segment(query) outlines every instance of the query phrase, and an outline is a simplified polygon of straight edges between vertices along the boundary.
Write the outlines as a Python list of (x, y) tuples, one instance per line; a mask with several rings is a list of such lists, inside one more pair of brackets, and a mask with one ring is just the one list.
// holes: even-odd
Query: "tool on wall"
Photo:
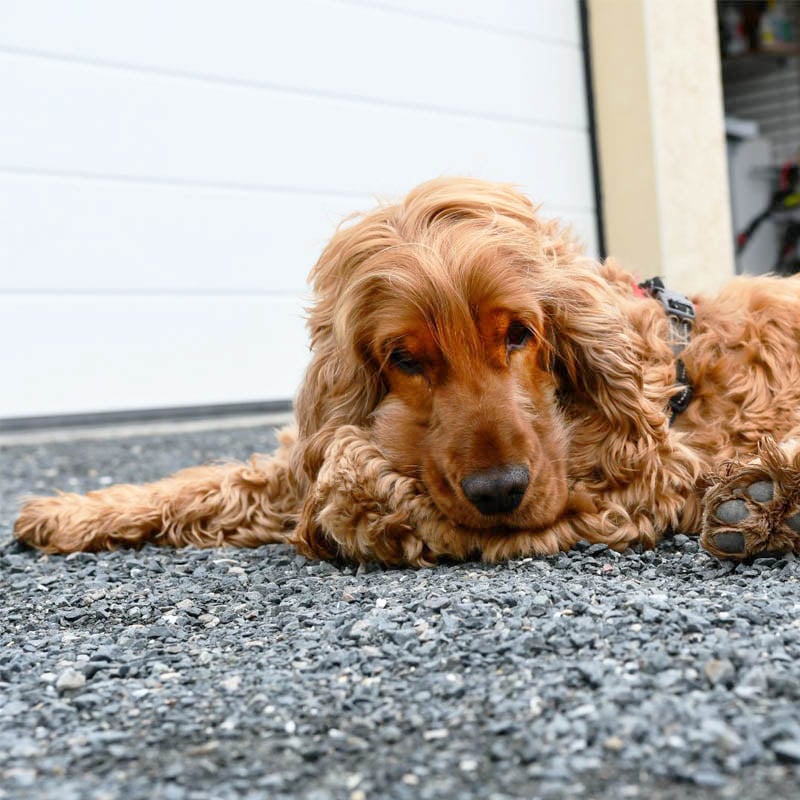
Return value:
[[(800, 207), (800, 164), (794, 160), (786, 163), (779, 170), (778, 187), (772, 196), (769, 205), (750, 222), (736, 237), (736, 255), (740, 255), (752, 237), (765, 220), (772, 218), (780, 224), (783, 213)], [(791, 219), (783, 223), (784, 229), (774, 269), (776, 273), (785, 275), (797, 273), (800, 269), (800, 221)]]

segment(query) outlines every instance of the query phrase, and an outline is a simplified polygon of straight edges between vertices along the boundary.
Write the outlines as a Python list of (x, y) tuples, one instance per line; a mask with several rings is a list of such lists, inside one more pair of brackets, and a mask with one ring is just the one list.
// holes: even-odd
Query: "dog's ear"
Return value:
[[(645, 452), (654, 441), (664, 439), (665, 418), (664, 408), (646, 396), (643, 373), (645, 343), (629, 320), (624, 307), (634, 301), (631, 290), (632, 278), (612, 260), (601, 265), (584, 255), (570, 232), (557, 222), (539, 217), (536, 209), (523, 195), (507, 190), (504, 194), (507, 208), (503, 211), (505, 219), (520, 223), (526, 232), (522, 248), (528, 261), (527, 274), (549, 320), (548, 333), (550, 348), (556, 359), (554, 371), (565, 379), (567, 392), (580, 394), (583, 408), (591, 409), (598, 442), (613, 435), (615, 442), (628, 442), (627, 451)], [(632, 449), (630, 442), (640, 440)]]
[(609, 282), (591, 259), (575, 258), (552, 269), (545, 279), (546, 288), (543, 302), (549, 322), (549, 338), (557, 362), (556, 370), (568, 384), (565, 394), (577, 393), (582, 408), (591, 408), (600, 424), (598, 432), (603, 428), (618, 441), (640, 440), (641, 451), (665, 436), (665, 411), (645, 392), (643, 367), (647, 359), (644, 340), (632, 325), (625, 312), (626, 301), (618, 285)]
[(394, 243), (384, 210), (379, 209), (351, 227), (342, 227), (331, 240), (310, 274), (314, 292), (314, 304), (309, 310), (308, 326), (313, 354), (295, 403), (299, 435), (293, 458), (294, 473), (314, 480), (323, 462), (324, 454), (337, 429), (345, 425), (363, 426), (383, 395), (384, 390), (378, 366), (372, 362), (367, 344), (365, 317), (358, 307), (358, 292), (353, 290), (353, 276), (367, 259)]
[(299, 433), (298, 445), (295, 449), (293, 464), (301, 469), (309, 479), (313, 480), (322, 464), (325, 451), (337, 429), (344, 425), (364, 425), (368, 416), (378, 403), (382, 393), (379, 373), (367, 360), (337, 345), (331, 328), (319, 338), (301, 388), (296, 399), (295, 408)]

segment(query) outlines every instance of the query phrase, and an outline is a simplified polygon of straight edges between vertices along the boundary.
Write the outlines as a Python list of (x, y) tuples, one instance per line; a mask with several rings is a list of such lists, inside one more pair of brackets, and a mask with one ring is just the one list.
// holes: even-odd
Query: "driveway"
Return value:
[(43, 556), (9, 541), (18, 494), (56, 489), (83, 491), (116, 482), (150, 480), (190, 464), (270, 449), (275, 438), (263, 427), (128, 438), (3, 446), (0, 455), (0, 798), (175, 800), (186, 798), (290, 798), (364, 800), (391, 798), (682, 798), (687, 797), (778, 798), (800, 795), (800, 563), (792, 557), (733, 566), (699, 552), (695, 541), (680, 535), (652, 552), (615, 554), (597, 545), (547, 559), (524, 559), (500, 565), (465, 564), (418, 571), (345, 568), (308, 561), (283, 545), (250, 550), (143, 550), (63, 557)]

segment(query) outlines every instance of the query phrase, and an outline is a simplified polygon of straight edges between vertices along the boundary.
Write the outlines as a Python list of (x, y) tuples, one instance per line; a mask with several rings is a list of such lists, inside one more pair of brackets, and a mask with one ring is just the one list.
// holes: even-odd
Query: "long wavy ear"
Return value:
[(543, 301), (550, 324), (550, 338), (557, 362), (556, 368), (567, 382), (566, 394), (573, 393), (581, 411), (589, 414), (585, 427), (594, 428), (598, 442), (608, 436), (604, 447), (616, 450), (615, 456), (635, 461), (637, 454), (644, 455), (666, 436), (665, 413), (652, 391), (645, 386), (644, 369), (649, 356), (644, 339), (631, 323), (625, 307), (634, 299), (626, 299), (617, 282), (607, 280), (596, 263), (588, 259), (578, 257), (559, 264), (543, 277), (546, 294)]
[[(631, 292), (631, 277), (611, 259), (602, 265), (584, 256), (572, 235), (557, 222), (539, 217), (536, 209), (524, 195), (506, 189), (504, 193), (506, 229), (512, 220), (525, 230), (524, 237), (515, 240), (528, 263), (527, 272), (533, 290), (538, 296), (547, 316), (551, 349), (556, 359), (555, 369), (564, 375), (568, 389), (579, 403), (586, 422), (582, 427), (590, 438), (594, 436), (598, 443), (613, 435), (615, 442), (627, 442), (627, 452), (642, 451), (665, 437), (665, 413), (659, 400), (649, 396), (653, 388), (645, 386), (644, 367), (649, 355), (644, 340), (631, 323), (628, 313), (640, 314), (632, 306), (637, 302)], [(630, 442), (640, 440), (639, 445), (633, 448)]]
[(313, 355), (295, 404), (299, 436), (292, 460), (293, 474), (314, 480), (322, 464), (325, 452), (337, 429), (344, 425), (363, 425), (380, 400), (384, 391), (378, 365), (372, 362), (368, 347), (368, 332), (364, 314), (360, 313), (359, 302), (363, 302), (354, 286), (354, 275), (366, 260), (396, 243), (397, 234), (388, 222), (387, 208), (381, 208), (364, 217), (350, 227), (341, 227), (325, 249), (310, 275), (315, 300), (309, 311), (308, 325)]

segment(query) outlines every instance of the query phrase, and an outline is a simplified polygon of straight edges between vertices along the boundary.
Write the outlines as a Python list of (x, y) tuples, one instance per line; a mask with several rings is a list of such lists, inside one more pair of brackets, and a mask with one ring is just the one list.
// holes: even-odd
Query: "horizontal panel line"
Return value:
[(350, 5), (369, 8), (423, 20), (448, 23), (457, 26), (470, 28), (493, 33), (499, 33), (529, 40), (576, 48), (581, 48), (580, 40), (570, 40), (517, 30), (513, 28), (431, 13), (405, 9), (388, 3), (365, 0), (337, 0), (341, 2)]
[(34, 297), (81, 297), (108, 296), (127, 299), (134, 297), (204, 297), (215, 296), (228, 298), (245, 297), (273, 298), (277, 299), (294, 298), (306, 301), (310, 300), (310, 289), (306, 288), (276, 290), (257, 288), (213, 289), (161, 288), (157, 289), (139, 288), (40, 288), (4, 288), (0, 285), (0, 301), (4, 296), (9, 297), (29, 296)]
[(361, 191), (318, 189), (313, 188), (238, 182), (219, 181), (199, 179), (86, 172), (88, 171), (44, 169), (33, 167), (6, 165), (0, 164), (0, 175), (5, 174), (37, 178), (66, 179), (165, 186), (175, 188), (190, 188), (263, 193), (286, 194), (364, 199), (370, 197), (370, 193)]
[(317, 89), (311, 89), (248, 79), (242, 79), (208, 73), (200, 73), (177, 69), (138, 65), (106, 59), (97, 59), (71, 55), (57, 52), (18, 47), (0, 43), (0, 53), (21, 57), (57, 61), (102, 69), (111, 69), (153, 75), (170, 78), (222, 85), (237, 88), (266, 90), (284, 94), (303, 96), (316, 99), (333, 100), (360, 105), (369, 105), (406, 110), (420, 111), (454, 117), (510, 123), (521, 125), (585, 133), (588, 129), (587, 125), (571, 125), (533, 117), (509, 114), (496, 114), (465, 109), (450, 108), (424, 103), (395, 100), (380, 97)]
[[(258, 193), (292, 194), (299, 195), (350, 198), (370, 201), (371, 205), (366, 208), (352, 208), (353, 213), (368, 210), (380, 201), (400, 196), (390, 193), (359, 191), (316, 189), (303, 187), (257, 184), (161, 177), (46, 169), (6, 165), (0, 164), (0, 177), (4, 174), (21, 177), (30, 177), (36, 179), (48, 179), (71, 180), (110, 183), (137, 184), (173, 188), (196, 188), (204, 190), (238, 191)], [(595, 214), (594, 206), (568, 206), (560, 205), (548, 205), (544, 212), (546, 216), (562, 213)]]

